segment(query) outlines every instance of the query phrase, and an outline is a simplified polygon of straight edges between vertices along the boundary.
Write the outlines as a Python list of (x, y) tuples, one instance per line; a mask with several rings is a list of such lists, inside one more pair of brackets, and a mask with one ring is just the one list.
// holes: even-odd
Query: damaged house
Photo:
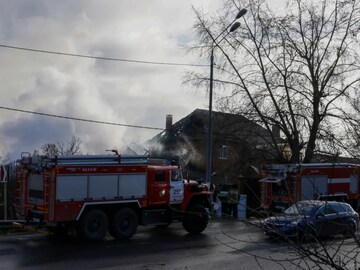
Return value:
[[(266, 142), (270, 140), (270, 136), (275, 136), (279, 142), (281, 142), (280, 131), (274, 129), (272, 135), (264, 128), (257, 124), (242, 116), (228, 113), (213, 112), (212, 161), (212, 184), (236, 184), (239, 178), (247, 175), (243, 174), (254, 174), (254, 172), (249, 172), (249, 168), (253, 168), (257, 167), (265, 162), (269, 162), (273, 156), (266, 149)], [(149, 153), (151, 157), (162, 158), (173, 160), (182, 166), (186, 177), (199, 180), (204, 180), (206, 168), (208, 111), (206, 110), (197, 109), (177, 122), (173, 124), (172, 115), (166, 115), (166, 129), (148, 141), (149, 145)]]

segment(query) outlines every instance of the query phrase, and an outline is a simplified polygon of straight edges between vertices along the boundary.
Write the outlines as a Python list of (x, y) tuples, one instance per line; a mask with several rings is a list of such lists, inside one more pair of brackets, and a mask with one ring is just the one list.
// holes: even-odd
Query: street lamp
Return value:
[[(206, 164), (206, 181), (208, 184), (210, 190), (211, 188), (211, 184), (212, 152), (212, 109), (213, 87), (213, 77), (214, 55), (214, 51), (215, 47), (217, 47), (219, 43), (225, 39), (227, 35), (236, 30), (240, 25), (240, 23), (235, 21), (243, 16), (247, 13), (247, 9), (241, 9), (238, 13), (233, 21), (215, 38), (211, 37), (213, 41), (211, 50), (210, 63), (210, 79), (209, 96), (209, 100), (208, 123), (207, 153)], [(223, 33), (231, 26), (229, 31), (221, 40), (217, 42), (217, 39), (223, 35)]]

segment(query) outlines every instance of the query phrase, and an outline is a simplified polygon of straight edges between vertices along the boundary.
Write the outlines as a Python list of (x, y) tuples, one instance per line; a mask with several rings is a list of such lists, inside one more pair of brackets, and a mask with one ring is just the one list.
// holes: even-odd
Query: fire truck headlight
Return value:
[(164, 188), (163, 191), (162, 189), (159, 193), (160, 198), (161, 197), (165, 196), (166, 191), (165, 190)]

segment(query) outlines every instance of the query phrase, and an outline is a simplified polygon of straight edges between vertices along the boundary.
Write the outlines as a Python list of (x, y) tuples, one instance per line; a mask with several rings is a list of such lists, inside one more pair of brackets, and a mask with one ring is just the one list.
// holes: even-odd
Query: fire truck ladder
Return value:
[(45, 162), (50, 165), (101, 165), (105, 164), (109, 165), (124, 164), (148, 164), (148, 157), (143, 155), (67, 155), (60, 155), (58, 156), (49, 156), (45, 157)]
[[(25, 165), (36, 167), (53, 167), (57, 165), (106, 165), (129, 164), (160, 164), (160, 160), (156, 160), (155, 163), (153, 159), (149, 159), (148, 156), (142, 155), (83, 155), (47, 155), (31, 156), (30, 153), (22, 153), (22, 156), (20, 162)], [(165, 161), (161, 159), (161, 164), (165, 166)]]

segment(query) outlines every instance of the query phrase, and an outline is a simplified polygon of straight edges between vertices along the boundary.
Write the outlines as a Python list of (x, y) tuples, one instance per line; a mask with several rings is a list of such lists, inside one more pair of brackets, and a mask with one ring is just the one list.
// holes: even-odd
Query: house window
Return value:
[(219, 159), (228, 159), (229, 153), (229, 146), (227, 145), (222, 145), (220, 148)]

